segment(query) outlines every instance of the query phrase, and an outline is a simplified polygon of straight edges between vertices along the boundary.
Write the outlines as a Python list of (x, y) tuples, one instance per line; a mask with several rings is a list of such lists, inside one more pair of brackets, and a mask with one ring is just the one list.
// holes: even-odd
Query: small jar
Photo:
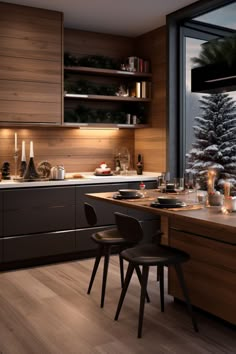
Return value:
[(222, 206), (223, 204), (224, 199), (224, 195), (215, 193), (213, 194), (209, 193), (208, 196), (208, 202), (209, 206)]

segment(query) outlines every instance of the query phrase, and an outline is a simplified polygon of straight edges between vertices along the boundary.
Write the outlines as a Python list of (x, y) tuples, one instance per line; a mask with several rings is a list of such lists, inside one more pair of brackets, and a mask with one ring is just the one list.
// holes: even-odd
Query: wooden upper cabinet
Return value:
[(9, 123), (18, 125), (23, 124), (42, 124), (61, 125), (62, 121), (62, 48), (63, 14), (59, 12), (6, 3), (0, 2), (0, 124), (5, 125)]

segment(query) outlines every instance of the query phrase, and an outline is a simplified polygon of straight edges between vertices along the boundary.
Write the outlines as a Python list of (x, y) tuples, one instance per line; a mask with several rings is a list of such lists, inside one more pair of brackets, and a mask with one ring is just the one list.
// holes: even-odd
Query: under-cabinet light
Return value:
[(120, 129), (117, 127), (100, 127), (84, 126), (80, 126), (79, 128), (82, 130), (111, 130), (116, 131)]

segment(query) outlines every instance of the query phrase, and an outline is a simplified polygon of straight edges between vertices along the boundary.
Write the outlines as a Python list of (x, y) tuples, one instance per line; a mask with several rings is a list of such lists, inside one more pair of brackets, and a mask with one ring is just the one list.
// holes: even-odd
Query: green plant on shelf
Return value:
[(76, 110), (65, 110), (64, 118), (65, 122), (70, 123), (98, 123), (105, 124), (103, 123), (110, 124), (124, 124), (126, 121), (126, 112), (122, 111), (114, 111), (102, 109), (91, 109), (82, 105), (79, 105)]
[(64, 66), (80, 66), (97, 68), (112, 69), (119, 69), (121, 64), (120, 61), (114, 59), (107, 56), (97, 55), (88, 55), (80, 58), (68, 52), (64, 52)]
[(75, 83), (65, 80), (64, 85), (64, 91), (68, 93), (79, 94), (98, 95), (111, 96), (115, 96), (116, 93), (118, 89), (118, 85), (110, 85), (98, 84), (85, 80), (80, 80)]

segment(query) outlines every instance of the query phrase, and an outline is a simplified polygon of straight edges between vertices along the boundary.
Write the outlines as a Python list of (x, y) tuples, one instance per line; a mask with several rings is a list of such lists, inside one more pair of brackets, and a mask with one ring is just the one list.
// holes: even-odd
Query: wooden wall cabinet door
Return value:
[(0, 31), (1, 35), (0, 40), (0, 124), (5, 125), (8, 123), (20, 125), (24, 123), (31, 124), (42, 124), (60, 125), (62, 121), (62, 38), (63, 14), (59, 12), (0, 2)]
[(75, 229), (75, 187), (56, 187), (54, 188), (29, 188), (17, 190), (11, 190), (4, 192), (4, 229), (3, 231), (4, 237), (9, 236), (24, 235), (36, 233), (40, 233), (54, 231), (60, 231), (64, 230)]

